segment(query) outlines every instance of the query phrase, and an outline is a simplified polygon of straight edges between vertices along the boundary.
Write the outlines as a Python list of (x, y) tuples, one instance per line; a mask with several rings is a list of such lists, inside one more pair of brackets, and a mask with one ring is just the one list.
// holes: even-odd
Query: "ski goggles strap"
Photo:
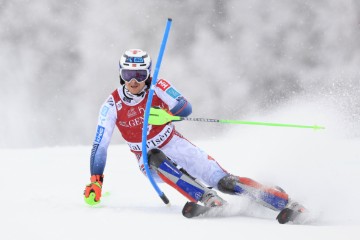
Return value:
[(147, 69), (136, 70), (126, 69), (120, 69), (120, 73), (121, 77), (124, 81), (129, 82), (133, 79), (134, 79), (138, 82), (142, 82), (146, 80), (149, 76), (149, 70)]

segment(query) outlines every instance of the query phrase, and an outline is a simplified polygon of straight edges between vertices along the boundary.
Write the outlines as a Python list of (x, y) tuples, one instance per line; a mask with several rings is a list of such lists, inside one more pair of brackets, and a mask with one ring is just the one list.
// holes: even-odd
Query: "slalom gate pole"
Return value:
[(147, 137), (148, 125), (149, 115), (153, 97), (154, 87), (157, 81), (158, 75), (160, 68), (168, 37), (172, 22), (172, 18), (168, 18), (164, 34), (161, 45), (154, 72), (151, 83), (145, 111), (144, 116), (143, 128), (142, 133), (142, 155), (146, 174), (149, 180), (161, 199), (165, 204), (169, 204), (169, 200), (165, 195), (160, 189), (154, 179), (150, 171), (148, 163), (147, 150)]

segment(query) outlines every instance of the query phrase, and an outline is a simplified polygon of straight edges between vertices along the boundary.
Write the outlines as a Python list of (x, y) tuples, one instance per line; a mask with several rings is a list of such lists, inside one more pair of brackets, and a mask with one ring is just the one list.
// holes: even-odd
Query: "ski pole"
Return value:
[(152, 125), (162, 125), (172, 121), (180, 121), (184, 120), (188, 121), (211, 122), (221, 123), (236, 124), (256, 125), (265, 126), (285, 127), (298, 128), (308, 128), (316, 130), (325, 129), (325, 127), (321, 126), (314, 125), (310, 126), (309, 125), (287, 124), (280, 123), (258, 122), (249, 121), (233, 120), (213, 119), (207, 118), (192, 118), (186, 117), (174, 116), (170, 114), (163, 109), (157, 108), (151, 108), (150, 113), (150, 115), (148, 123)]
[(162, 200), (165, 204), (169, 204), (169, 201), (165, 194), (162, 192), (156, 183), (151, 173), (148, 164), (147, 151), (146, 142), (147, 144), (147, 139), (148, 123), (150, 110), (153, 97), (154, 87), (157, 81), (158, 73), (159, 72), (168, 37), (172, 21), (172, 19), (168, 18), (164, 34), (161, 45), (153, 76), (146, 105), (144, 116), (144, 120), (142, 132), (142, 155), (146, 174), (152, 185)]

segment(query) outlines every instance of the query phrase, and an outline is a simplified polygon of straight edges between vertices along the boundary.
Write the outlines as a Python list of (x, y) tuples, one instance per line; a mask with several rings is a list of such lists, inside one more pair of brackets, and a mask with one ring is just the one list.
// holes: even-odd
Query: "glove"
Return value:
[(84, 191), (84, 199), (87, 204), (91, 205), (95, 205), (99, 203), (100, 203), (101, 194), (102, 188), (103, 179), (104, 175), (92, 175), (90, 179), (91, 181), (91, 183), (87, 185)]

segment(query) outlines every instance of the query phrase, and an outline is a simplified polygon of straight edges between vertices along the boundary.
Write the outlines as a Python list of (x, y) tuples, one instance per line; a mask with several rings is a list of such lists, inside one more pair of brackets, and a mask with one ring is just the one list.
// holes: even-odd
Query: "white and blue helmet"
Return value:
[(139, 82), (145, 81), (149, 86), (151, 82), (151, 64), (152, 62), (150, 56), (144, 51), (140, 49), (129, 49), (122, 55), (119, 62), (119, 66), (120, 84), (126, 84), (124, 83), (134, 79)]

